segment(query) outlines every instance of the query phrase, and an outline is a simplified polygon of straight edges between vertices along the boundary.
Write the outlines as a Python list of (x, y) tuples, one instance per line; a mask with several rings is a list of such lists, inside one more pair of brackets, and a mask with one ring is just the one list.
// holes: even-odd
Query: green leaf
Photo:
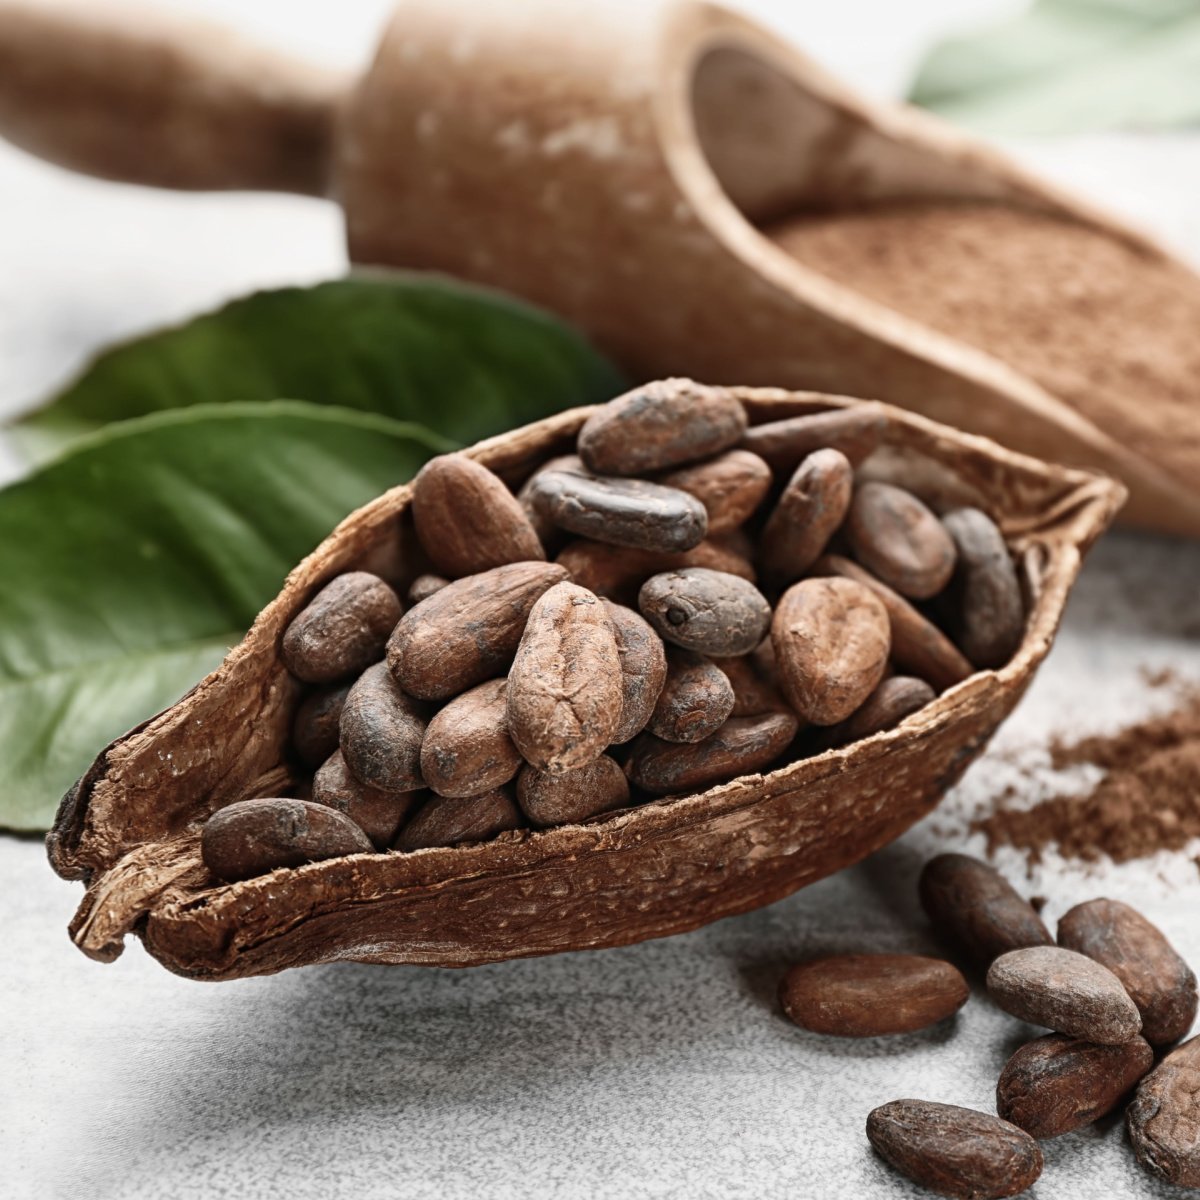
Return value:
[(464, 445), (569, 407), (609, 399), (624, 388), (622, 377), (575, 332), (542, 312), (492, 292), (432, 276), (374, 273), (307, 287), (258, 293), (180, 326), (124, 344), (100, 355), (73, 385), (11, 428), (11, 437), (24, 457), (43, 462), (74, 440), (112, 422), (194, 405), (290, 398), (375, 413), (418, 422)]
[(56, 461), (0, 493), (0, 826), (25, 832), (48, 828), (60, 796), (108, 741), (167, 706), (216, 665), (278, 590), (288, 572), (351, 510), (412, 475), (426, 458), (450, 445), (430, 432), (377, 415), (282, 401), (189, 408), (124, 422), (88, 439)]
[(1023, 15), (977, 35), (949, 39), (932, 50), (920, 68), (909, 99), (953, 121), (995, 134), (1040, 135), (1088, 132), (1117, 128), (1156, 129), (1200, 124), (1200, 0), (1038, 0)]

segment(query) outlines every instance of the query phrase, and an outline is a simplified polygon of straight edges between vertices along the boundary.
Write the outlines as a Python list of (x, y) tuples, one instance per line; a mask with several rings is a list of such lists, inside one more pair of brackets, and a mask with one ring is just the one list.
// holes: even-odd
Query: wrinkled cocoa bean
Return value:
[(857, 466), (880, 445), (888, 423), (881, 406), (864, 404), (848, 408), (790, 418), (751, 427), (741, 441), (742, 447), (760, 455), (779, 476), (789, 474), (812, 452), (825, 448), (836, 449)]
[(692, 743), (701, 741), (719, 728), (731, 714), (734, 703), (733, 689), (727, 676), (708, 659), (693, 652), (672, 647), (667, 656), (668, 666), (666, 680), (648, 725), (650, 732), (667, 742)]
[(795, 584), (779, 599), (770, 630), (780, 685), (792, 708), (804, 719), (816, 725), (833, 725), (847, 718), (864, 703), (881, 681), (888, 661), (890, 634), (887, 610), (871, 590), (851, 580), (839, 578), (813, 578)]
[(653, 576), (643, 584), (638, 597), (639, 609), (655, 630), (667, 641), (699, 653), (728, 657), (751, 653), (767, 633), (771, 619), (770, 605), (754, 585), (735, 575), (703, 568), (685, 568)]
[(597, 758), (612, 741), (621, 721), (623, 698), (621, 663), (612, 623), (600, 598), (575, 584), (563, 582), (550, 589), (534, 605), (508, 678), (507, 713), (510, 736), (525, 760), (541, 770), (560, 771), (576, 769)]
[(870, 1037), (914, 1032), (954, 1015), (969, 999), (969, 987), (960, 972), (949, 962), (915, 955), (873, 954), (830, 956), (795, 965), (784, 975), (779, 991), (781, 1006), (790, 1021), (812, 1032), (845, 1037)]
[(282, 638), (280, 653), (284, 665), (294, 677), (310, 683), (330, 683), (353, 676), (381, 658), (389, 636), (401, 617), (401, 605), (393, 589), (380, 578), (357, 570), (340, 575), (324, 586), (288, 626)]
[(1024, 631), (1024, 607), (1017, 573), (1001, 531), (986, 514), (976, 508), (963, 508), (943, 515), (942, 524), (955, 544), (957, 560), (953, 581), (956, 600), (957, 641), (968, 659), (978, 668), (998, 668), (1008, 662), (1020, 645)]
[(419, 576), (410, 584), (407, 595), (409, 607), (414, 606), (448, 585), (451, 581), (437, 574), (427, 573)]
[(768, 713), (753, 717), (731, 718), (718, 730), (703, 741), (695, 744), (677, 744), (664, 741), (645, 732), (632, 745), (626, 771), (631, 783), (653, 795), (665, 795), (687, 791), (696, 791), (744, 775), (761, 771), (784, 753), (798, 732), (798, 722), (790, 713)]
[(510, 563), (544, 560), (546, 556), (537, 534), (516, 497), (493, 472), (462, 453), (453, 453), (431, 458), (414, 479), (411, 507), (418, 538), (436, 571), (452, 579), (475, 574)]
[(910, 599), (927, 599), (939, 593), (950, 580), (956, 561), (956, 547), (947, 530), (926, 505), (910, 492), (886, 483), (868, 482), (857, 487), (851, 503), (844, 530), (855, 557), (886, 584)]
[(1140, 1034), (1141, 1020), (1138, 1010), (1115, 975), (1105, 967), (1083, 955), (1055, 946), (1039, 946), (1007, 952), (993, 962), (987, 973), (987, 988), (998, 1006), (1022, 1020), (1095, 1043), (1107, 1045), (1129, 1042)]
[(1200, 1038), (1193, 1038), (1169, 1054), (1141, 1083), (1127, 1113), (1127, 1124), (1132, 1144), (1139, 1163), (1160, 1178), (1177, 1186), (1200, 1189)]
[(383, 662), (370, 667), (352, 687), (343, 706), (340, 722), (340, 747), (348, 767), (359, 781), (371, 787), (391, 792), (409, 792), (423, 787), (419, 761), (421, 744), (426, 726), (424, 707), (403, 692)]
[(520, 806), (532, 825), (542, 827), (581, 822), (596, 815), (626, 806), (629, 802), (629, 784), (620, 766), (609, 755), (602, 756), (575, 770), (556, 773), (545, 772), (528, 765), (523, 767), (517, 781), (517, 798)]
[(703, 504), (687, 492), (638, 479), (607, 477), (559, 470), (540, 472), (533, 480), (529, 499), (543, 519), (566, 531), (611, 545), (662, 552), (681, 552), (696, 547), (707, 534), (707, 515)]
[(1065, 948), (1081, 953), (1107, 967), (1118, 978), (1140, 1012), (1143, 1023), (1142, 1034), (1152, 1046), (1169, 1045), (1189, 1033), (1197, 1012), (1197, 977), (1154, 924), (1130, 906), (1110, 899), (1097, 899), (1073, 907), (1058, 922), (1058, 944)]
[(924, 707), (936, 698), (932, 687), (923, 680), (907, 676), (891, 676), (883, 680), (858, 710), (845, 721), (831, 731), (833, 744), (844, 745), (858, 741), (899, 725), (905, 718)]
[(669, 380), (642, 387), (602, 406), (584, 424), (578, 438), (578, 452), (589, 469), (599, 474), (638, 475), (697, 462), (737, 445), (747, 427), (747, 416), (739, 401), (727, 392), (687, 381)]
[(310, 800), (341, 811), (365, 832), (377, 849), (388, 849), (408, 814), (424, 796), (424, 792), (390, 792), (372, 788), (358, 781), (350, 771), (340, 750), (333, 753), (314, 775)]
[(292, 746), (305, 766), (314, 769), (324, 762), (339, 746), (339, 716), (351, 684), (343, 684), (316, 692), (307, 697), (298, 708), (292, 729)]
[(783, 586), (796, 580), (806, 573), (820, 556), (846, 516), (853, 492), (853, 469), (845, 455), (836, 450), (826, 449), (813, 452), (797, 468), (778, 500), (762, 531), (759, 559), (766, 579), (776, 586)]
[(505, 787), (473, 797), (443, 797), (432, 795), (401, 830), (393, 845), (394, 849), (403, 852), (489, 840), (500, 833), (521, 828), (523, 824), (522, 816), (511, 794), (511, 788)]
[(508, 733), (507, 718), (506, 680), (498, 679), (480, 684), (452, 700), (430, 720), (422, 743), (420, 755), (421, 772), (427, 787), (443, 797), (470, 797), (494, 790), (514, 778), (522, 765), (522, 760)]
[(239, 801), (217, 811), (205, 822), (201, 836), (201, 856), (208, 869), (219, 879), (233, 883), (282, 868), (358, 853), (374, 851), (367, 834), (345, 815), (324, 805), (296, 799), (270, 798)]
[(387, 663), (402, 687), (411, 695), (428, 700), (445, 700), (479, 683), (504, 674), (517, 650), (531, 608), (541, 594), (567, 577), (566, 568), (555, 564), (531, 562), (505, 565), (449, 584), (406, 613), (397, 626), (387, 646)]
[(702, 503), (706, 511), (709, 536), (730, 532), (741, 525), (753, 514), (768, 492), (772, 479), (770, 468), (758, 456), (743, 450), (731, 450), (707, 462), (682, 468), (659, 477), (656, 482), (691, 494)]
[(1033, 1137), (1001, 1118), (962, 1107), (912, 1099), (901, 1099), (874, 1109), (867, 1118), (867, 1136), (875, 1150), (896, 1170), (919, 1185), (943, 1195), (968, 1200), (990, 1200), (1017, 1195), (1031, 1187), (1041, 1174), (1043, 1163), (1042, 1153)]
[(937, 932), (981, 967), (986, 968), (999, 956), (1012, 950), (1054, 944), (1051, 935), (1034, 908), (1022, 898), (1000, 873), (980, 860), (961, 854), (944, 854), (931, 859), (923, 869), (919, 882), (920, 903)]
[(1153, 1065), (1154, 1053), (1149, 1043), (1140, 1037), (1120, 1045), (1100, 1045), (1059, 1034), (1048, 1034), (1021, 1047), (1006, 1063), (997, 1085), (997, 1114), (1039, 1139), (1053, 1138), (1085, 1126), (1110, 1113)]
[(665, 649), (662, 641), (641, 615), (629, 608), (604, 600), (604, 606), (612, 624), (621, 664), (622, 688), (621, 718), (612, 738), (612, 744), (624, 744), (644, 729), (649, 720), (665, 681), (667, 668)]

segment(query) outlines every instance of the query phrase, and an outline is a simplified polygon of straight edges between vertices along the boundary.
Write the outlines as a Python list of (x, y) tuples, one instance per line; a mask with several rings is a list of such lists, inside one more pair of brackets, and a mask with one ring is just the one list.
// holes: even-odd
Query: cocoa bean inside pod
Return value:
[(322, 804), (297, 799), (263, 798), (236, 802), (216, 811), (204, 824), (201, 836), (201, 857), (210, 871), (221, 880), (235, 882), (283, 868), (358, 853), (374, 851), (367, 834), (346, 815)]
[(689, 380), (666, 380), (646, 385), (598, 409), (583, 425), (578, 438), (578, 452), (589, 469), (601, 474), (636, 475), (672, 468), (701, 460), (737, 445), (748, 425), (744, 406), (726, 389), (706, 387)]
[(400, 601), (391, 587), (377, 576), (357, 570), (340, 575), (324, 586), (292, 621), (283, 635), (280, 652), (284, 664), (295, 677), (309, 683), (330, 683), (353, 676), (382, 657), (388, 638), (402, 615)]
[(742, 447), (760, 456), (777, 474), (785, 476), (796, 468), (805, 457), (817, 450), (836, 449), (857, 466), (881, 444), (888, 425), (888, 419), (881, 405), (866, 403), (852, 407), (786, 418), (752, 426), (741, 441)]
[(895, 727), (907, 717), (923, 708), (936, 697), (931, 686), (923, 680), (906, 676), (891, 676), (883, 680), (862, 705), (845, 721), (830, 729), (831, 743), (845, 745)]
[(667, 742), (690, 743), (701, 741), (720, 727), (730, 715), (734, 706), (734, 693), (728, 677), (708, 659), (693, 652), (672, 647), (667, 656), (668, 666), (666, 680), (648, 725), (650, 732)]
[[(774, 682), (773, 660), (770, 666), (761, 665), (756, 654), (736, 657), (718, 657), (711, 660), (728, 678), (734, 693), (734, 705), (730, 715), (736, 717), (756, 715), (773, 711), (788, 711), (788, 704)], [(762, 643), (769, 649), (769, 639)]]
[(663, 485), (684, 491), (699, 499), (706, 509), (709, 536), (730, 532), (740, 526), (752, 516), (770, 489), (772, 478), (771, 470), (761, 458), (745, 450), (731, 450), (706, 462), (682, 468), (659, 476), (656, 481)]
[(628, 781), (619, 764), (607, 755), (602, 755), (589, 763), (574, 770), (552, 773), (527, 765), (522, 768), (516, 787), (518, 803), (531, 824), (538, 828), (579, 822), (602, 813), (626, 806), (630, 798)]
[(340, 714), (351, 684), (344, 684), (315, 692), (305, 699), (298, 708), (292, 727), (292, 746), (302, 763), (309, 768), (317, 768), (338, 748)]
[(771, 611), (766, 599), (753, 584), (732, 574), (701, 568), (686, 568), (653, 576), (643, 584), (638, 597), (638, 608), (658, 633), (667, 641), (702, 654), (727, 657), (750, 653), (759, 645), (770, 626)]
[(426, 729), (420, 752), (421, 773), (426, 786), (441, 796), (460, 797), (479, 795), (497, 788), (513, 779), (522, 765), (521, 757), (508, 733), (506, 680), (492, 680), (476, 686), (452, 700), (432, 717)]
[(451, 581), (442, 576), (431, 573), (426, 573), (416, 577), (410, 585), (407, 594), (407, 599), (410, 606), (414, 606), (445, 587)]
[(533, 501), (533, 493), (538, 475), (544, 472), (558, 470), (581, 472), (585, 470), (581, 459), (575, 454), (555, 456), (539, 466), (526, 480), (517, 493), (517, 499), (544, 547), (552, 553), (559, 549), (567, 534), (542, 515)]
[(382, 850), (390, 846), (404, 820), (424, 795), (421, 791), (405, 792), (384, 791), (364, 785), (351, 773), (341, 752), (336, 750), (315, 774), (312, 783), (311, 800), (343, 812), (368, 835), (375, 847)]
[(515, 653), (534, 603), (544, 592), (567, 577), (566, 567), (540, 562), (524, 562), (502, 566), (449, 584), (406, 613), (394, 630), (387, 647), (387, 664), (405, 692), (423, 700), (444, 700), (486, 680), (504, 674)]
[(426, 726), (425, 707), (405, 694), (384, 664), (380, 663), (368, 669), (351, 688), (344, 704), (340, 720), (340, 747), (348, 767), (363, 784), (386, 791), (408, 792), (424, 786), (420, 771), (420, 750)]
[(541, 770), (564, 771), (578, 768), (598, 757), (612, 742), (621, 720), (624, 693), (620, 658), (612, 622), (600, 598), (575, 584), (563, 582), (548, 590), (534, 605), (508, 677), (507, 708), (509, 734), (524, 759)]
[(1200, 1188), (1200, 1037), (1191, 1039), (1166, 1056), (1160, 1064), (1143, 1079), (1127, 1112), (1127, 1126), (1138, 1162), (1161, 1179), (1180, 1187)]
[(664, 643), (640, 614), (624, 606), (605, 600), (604, 604), (612, 625), (621, 664), (622, 686), (621, 718), (612, 738), (613, 744), (625, 744), (645, 727), (656, 704), (666, 678), (667, 665)]
[(473, 797), (443, 797), (432, 795), (401, 830), (393, 845), (393, 849), (403, 852), (489, 840), (503, 832), (521, 828), (524, 822), (508, 786)]

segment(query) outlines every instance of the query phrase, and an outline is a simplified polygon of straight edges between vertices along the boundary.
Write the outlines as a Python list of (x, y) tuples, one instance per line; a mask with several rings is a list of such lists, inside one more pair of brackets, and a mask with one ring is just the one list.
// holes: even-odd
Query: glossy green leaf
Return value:
[(620, 375), (575, 332), (542, 312), (492, 292), (432, 276), (374, 273), (308, 287), (261, 292), (180, 326), (113, 348), (97, 358), (78, 380), (41, 409), (18, 421), (9, 434), (25, 457), (42, 462), (75, 439), (112, 422), (194, 405), (289, 398), (371, 412), (422, 424), (464, 445), (572, 406), (608, 400), (625, 386)]
[(351, 510), (412, 475), (429, 455), (449, 447), (446, 440), (388, 417), (283, 401), (190, 408), (125, 422), (87, 439), (56, 461), (0, 493), (0, 827), (26, 831), (47, 829), (59, 798), (107, 742), (167, 706), (216, 665), (278, 590), (288, 572)]
[(952, 38), (937, 46), (921, 65), (909, 99), (951, 120), (990, 133), (1017, 135), (1067, 134), (1112, 129), (1157, 129), (1200, 124), (1200, 0), (1038, 0), (1023, 15), (977, 34)]

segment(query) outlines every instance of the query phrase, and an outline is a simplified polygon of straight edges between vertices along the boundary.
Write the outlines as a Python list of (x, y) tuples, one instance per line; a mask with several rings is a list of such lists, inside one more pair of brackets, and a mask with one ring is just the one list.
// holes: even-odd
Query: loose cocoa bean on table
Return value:
[(1169, 1054), (1141, 1083), (1127, 1113), (1127, 1124), (1137, 1160), (1151, 1172), (1167, 1182), (1181, 1187), (1200, 1188), (1200, 1036), (1188, 1041)]

